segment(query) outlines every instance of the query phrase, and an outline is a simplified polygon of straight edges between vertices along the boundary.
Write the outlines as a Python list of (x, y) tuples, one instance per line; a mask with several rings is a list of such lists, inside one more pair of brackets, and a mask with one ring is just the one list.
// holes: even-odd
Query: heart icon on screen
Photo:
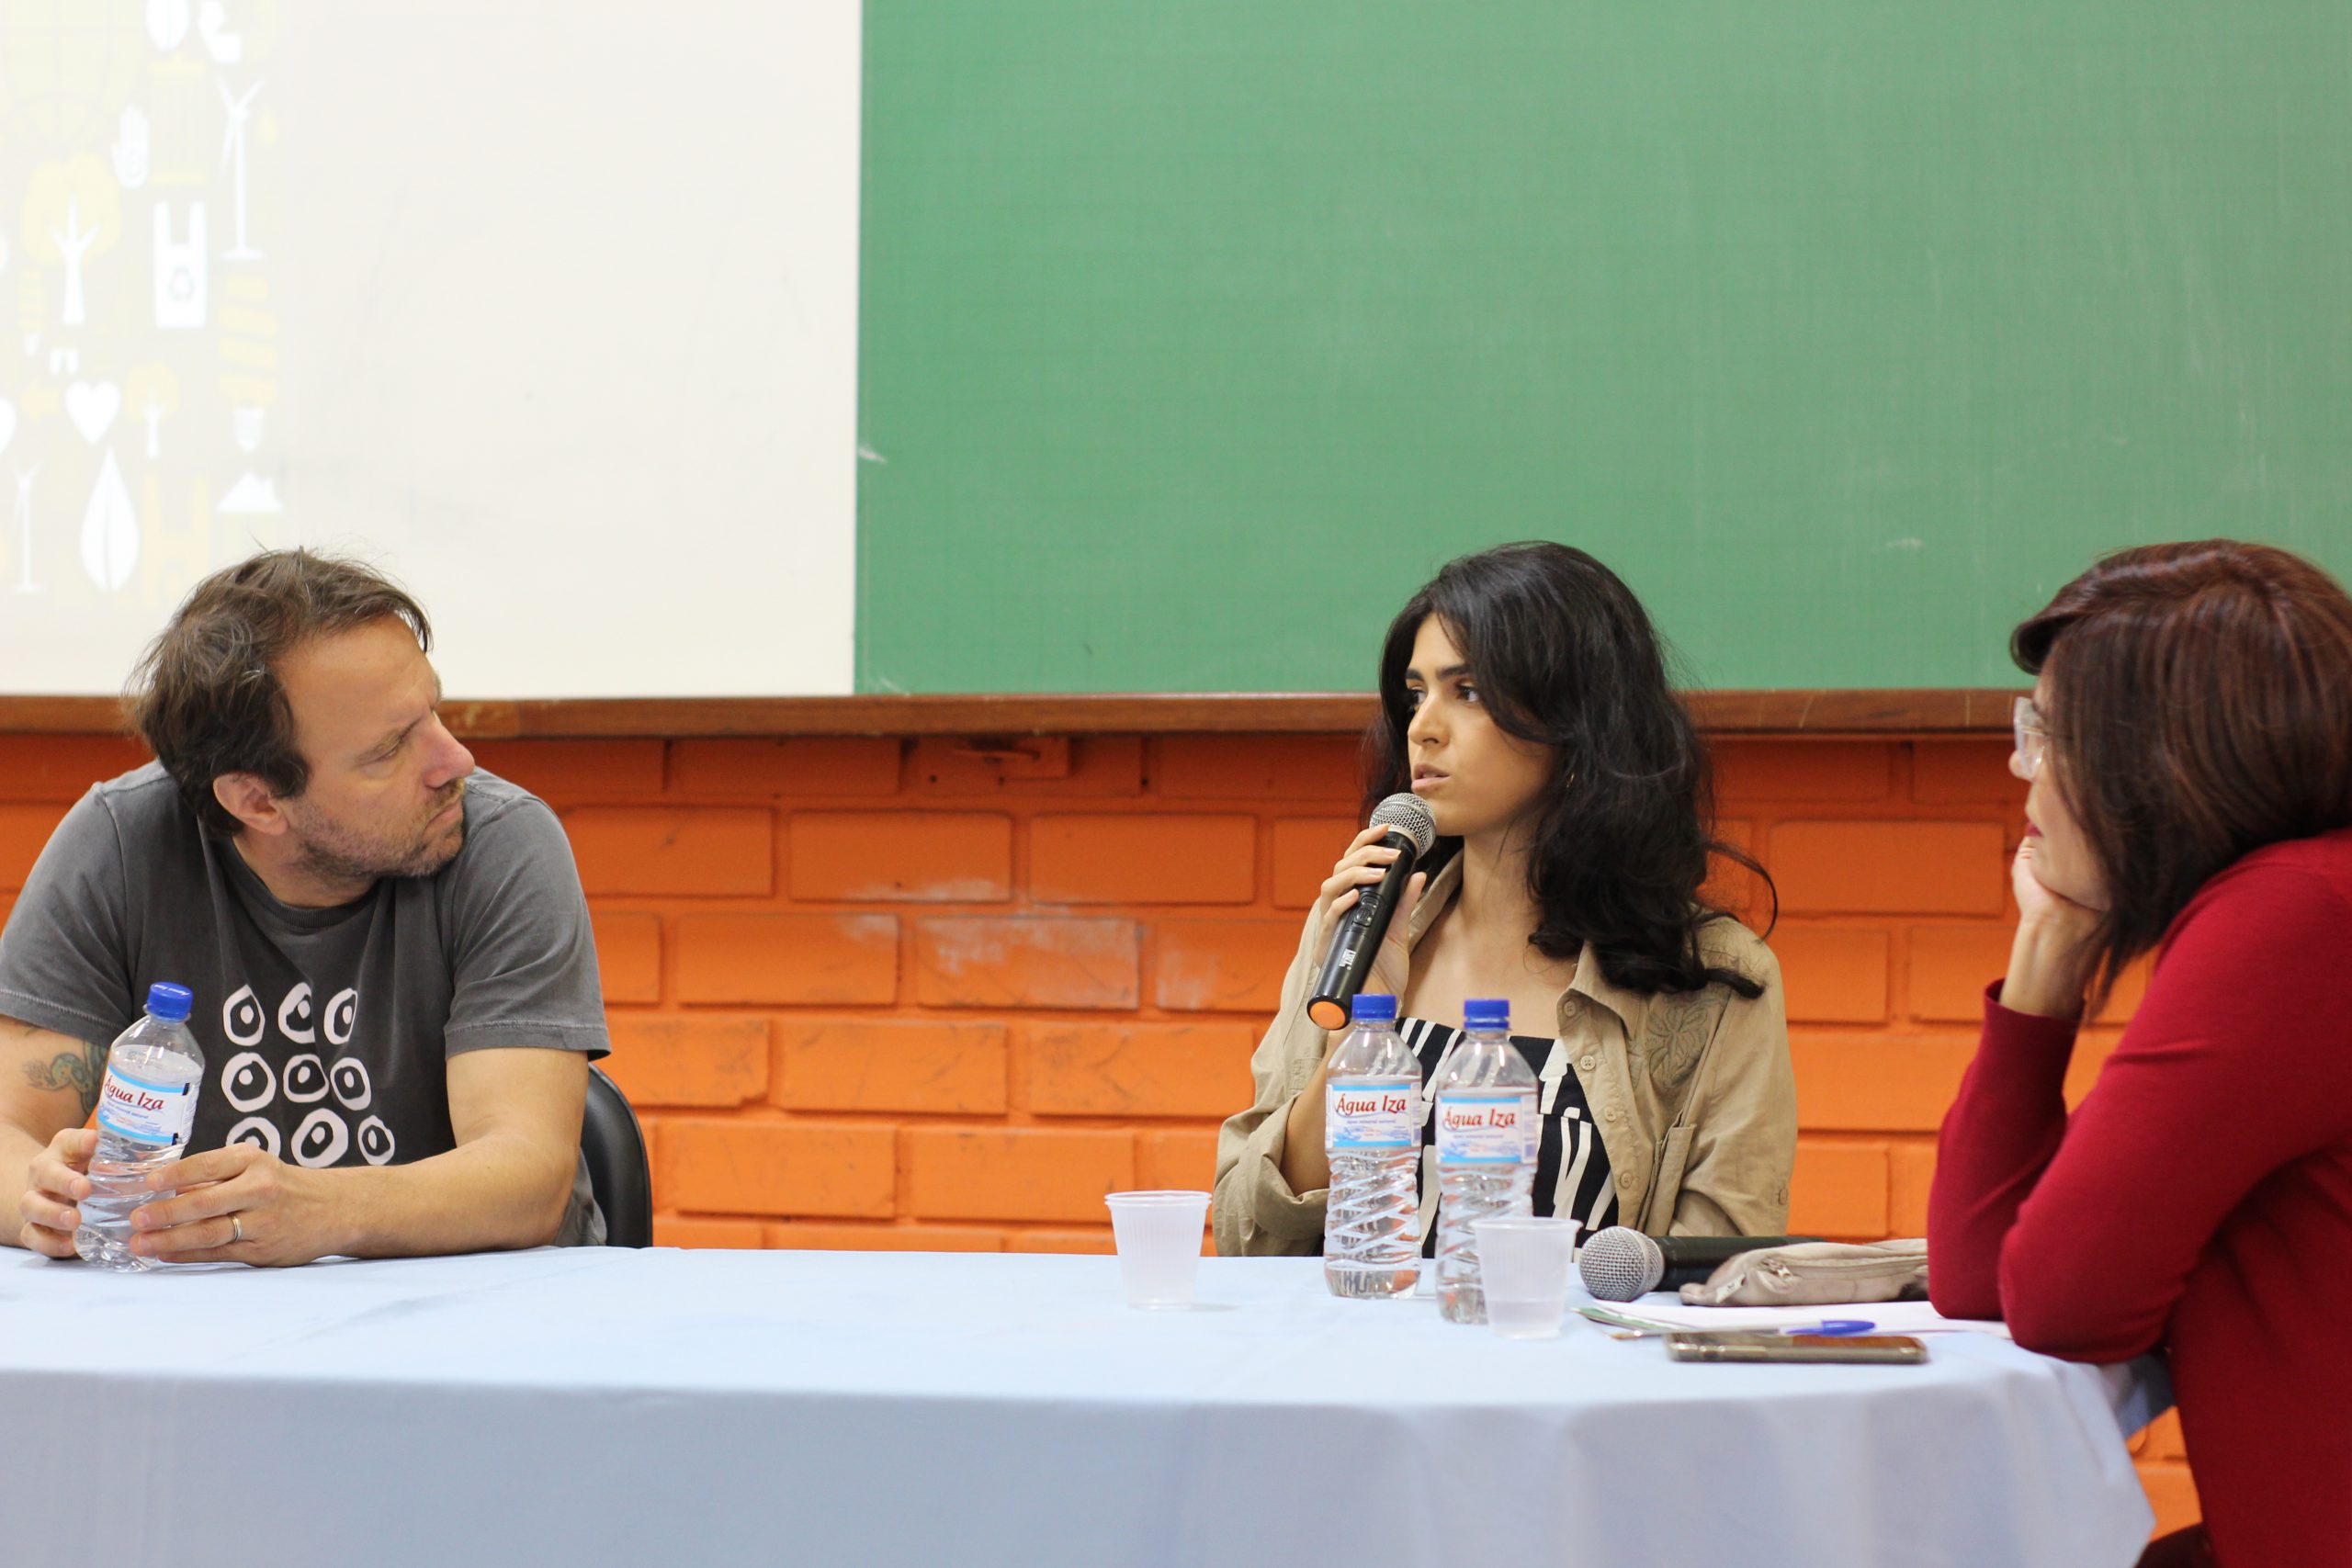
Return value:
[(95, 445), (104, 436), (119, 412), (121, 402), (120, 389), (111, 382), (89, 383), (75, 381), (69, 386), (64, 400), (69, 420), (87, 443)]

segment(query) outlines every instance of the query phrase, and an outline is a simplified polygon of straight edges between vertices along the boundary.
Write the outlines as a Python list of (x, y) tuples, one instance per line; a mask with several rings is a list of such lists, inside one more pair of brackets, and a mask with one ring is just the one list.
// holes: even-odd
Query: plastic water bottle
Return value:
[(204, 1056), (186, 1023), (193, 1003), (190, 990), (175, 985), (159, 982), (149, 988), (146, 1015), (118, 1037), (111, 1046), (97, 1110), (98, 1145), (87, 1171), (96, 1190), (78, 1204), (80, 1222), (74, 1239), (77, 1254), (87, 1262), (116, 1269), (135, 1270), (154, 1268), (154, 1260), (130, 1252), (130, 1216), (141, 1204), (169, 1194), (146, 1190), (142, 1183), (153, 1171), (182, 1156), (191, 1134), (204, 1065)]
[(1430, 1089), (1436, 1101), (1435, 1141), (1442, 1196), (1437, 1245), (1437, 1291), (1442, 1316), (1455, 1323), (1483, 1323), (1487, 1314), (1473, 1223), (1486, 1218), (1530, 1215), (1538, 1144), (1537, 1079), (1510, 1038), (1509, 1002), (1498, 999), (1467, 1000), (1464, 1035), (1441, 1066)]
[(1341, 1297), (1388, 1298), (1410, 1293), (1419, 1280), (1418, 1199), (1419, 1064), (1395, 1028), (1396, 1003), (1392, 996), (1359, 994), (1351, 1002), (1352, 1029), (1334, 1051), (1327, 1073), (1325, 1137), (1330, 1177), (1324, 1235), (1325, 1279), (1331, 1292)]

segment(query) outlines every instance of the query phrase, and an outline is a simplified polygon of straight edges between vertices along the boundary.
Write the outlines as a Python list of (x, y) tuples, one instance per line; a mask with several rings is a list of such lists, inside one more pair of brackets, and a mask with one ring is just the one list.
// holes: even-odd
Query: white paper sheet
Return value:
[(1815, 1325), (1829, 1320), (1865, 1321), (1874, 1324), (1874, 1332), (1908, 1335), (1930, 1333), (1972, 1332), (2010, 1337), (2006, 1325), (1997, 1321), (1948, 1319), (1925, 1302), (1894, 1302), (1792, 1307), (1688, 1306), (1663, 1293), (1629, 1303), (1595, 1303), (1627, 1317), (1664, 1327), (1725, 1331), (1774, 1330)]

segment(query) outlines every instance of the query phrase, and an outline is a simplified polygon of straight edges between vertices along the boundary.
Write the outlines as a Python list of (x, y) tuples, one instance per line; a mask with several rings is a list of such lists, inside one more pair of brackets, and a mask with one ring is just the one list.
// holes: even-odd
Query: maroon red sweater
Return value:
[(1942, 1127), (1928, 1214), (1933, 1304), (1951, 1317), (2006, 1319), (2019, 1345), (2066, 1359), (2107, 1363), (2167, 1348), (2182, 1426), (2209, 1531), (2223, 1568), (2338, 1568), (2352, 1564), (2352, 830), (2265, 847), (2208, 882), (2165, 933), (2145, 997), (2089, 1093), (2069, 1120), (2061, 1093), (2075, 1031), (2070, 1023), (2010, 1012), (1989, 992), (1980, 1047)]

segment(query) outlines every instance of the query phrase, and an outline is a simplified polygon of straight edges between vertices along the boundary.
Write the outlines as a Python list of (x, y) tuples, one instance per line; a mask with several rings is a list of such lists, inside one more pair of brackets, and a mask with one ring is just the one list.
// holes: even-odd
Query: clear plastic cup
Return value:
[(1183, 1309), (1193, 1304), (1210, 1193), (1197, 1190), (1161, 1190), (1112, 1193), (1107, 1198), (1127, 1302), (1131, 1307), (1152, 1309)]
[(1546, 1338), (1559, 1336), (1568, 1297), (1577, 1225), (1571, 1217), (1509, 1216), (1474, 1221), (1489, 1325), (1497, 1335), (1509, 1338)]

